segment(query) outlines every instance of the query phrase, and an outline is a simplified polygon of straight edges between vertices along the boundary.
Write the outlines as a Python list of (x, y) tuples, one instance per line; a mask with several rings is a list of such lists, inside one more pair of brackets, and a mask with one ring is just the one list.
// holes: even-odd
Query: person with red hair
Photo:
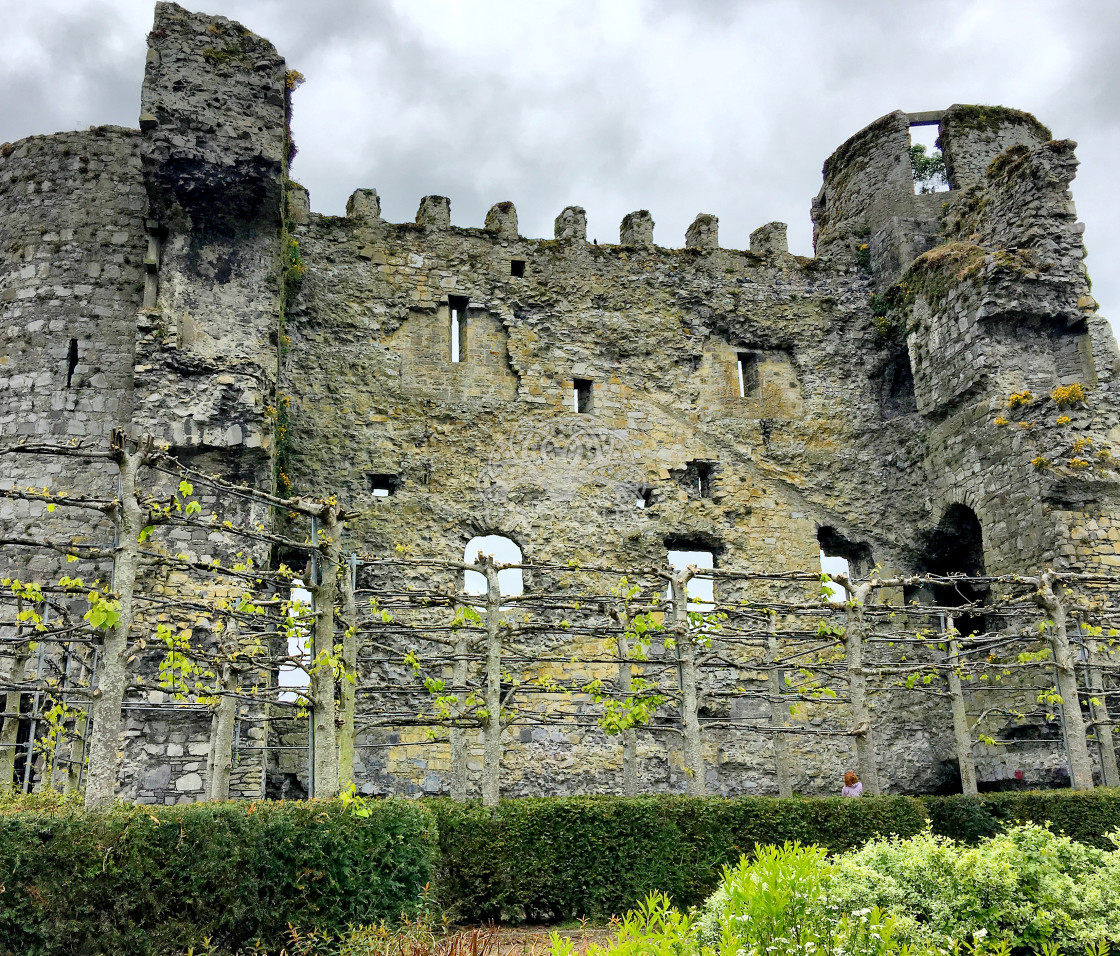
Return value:
[(849, 770), (844, 775), (844, 785), (840, 794), (844, 797), (860, 797), (863, 792), (863, 786), (858, 777), (854, 772)]

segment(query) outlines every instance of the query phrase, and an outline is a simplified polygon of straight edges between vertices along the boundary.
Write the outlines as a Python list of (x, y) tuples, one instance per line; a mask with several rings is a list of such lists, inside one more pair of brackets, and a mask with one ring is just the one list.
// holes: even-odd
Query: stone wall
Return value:
[[(521, 237), (513, 202), (497, 202), (479, 228), (452, 227), (447, 197), (423, 196), (414, 223), (385, 222), (375, 189), (356, 190), (343, 218), (314, 214), (306, 191), (287, 180), (289, 95), (295, 78), (270, 44), (238, 24), (160, 2), (149, 44), (138, 131), (109, 129), (34, 138), (0, 148), (0, 438), (104, 438), (114, 426), (158, 438), (185, 462), (268, 491), (335, 495), (362, 516), (347, 523), (347, 550), (460, 560), (472, 536), (502, 533), (535, 565), (661, 566), (669, 549), (708, 549), (724, 571), (813, 571), (823, 544), (866, 572), (927, 570), (929, 545), (951, 505), (966, 505), (981, 522), (985, 571), (1117, 567), (1116, 473), (1109, 448), (1119, 437), (1115, 341), (1090, 294), (1069, 186), (1076, 168), (1072, 142), (1054, 142), (1034, 117), (1009, 109), (954, 106), (939, 114), (889, 113), (852, 137), (824, 163), (824, 183), (812, 205), (816, 256), (790, 256), (781, 222), (760, 226), (746, 251), (719, 248), (717, 217), (707, 212), (667, 246), (644, 209), (622, 220), (619, 245), (588, 243), (582, 207), (562, 210), (552, 239)], [(168, 703), (145, 691), (132, 699), (124, 792), (142, 800), (194, 799), (201, 791), (197, 753), (208, 730), (205, 715), (149, 716), (142, 708)], [(531, 730), (507, 751), (510, 793), (614, 788), (618, 748), (591, 734)], [(883, 700), (884, 777), (894, 790), (933, 786), (951, 748), (942, 716), (895, 697)], [(446, 787), (446, 755), (403, 732), (369, 732), (357, 779), (377, 791), (438, 792)], [(770, 739), (747, 735), (732, 743), (709, 739), (713, 792), (768, 791), (773, 781), (758, 766)], [(915, 195), (908, 128), (938, 121), (951, 191)], [(240, 768), (242, 793), (297, 792), (304, 786), (296, 748), (273, 758), (269, 782), (258, 750)], [(800, 789), (827, 788), (850, 743), (796, 738)], [(47, 465), (0, 474), (0, 481), (104, 491), (108, 475)], [(0, 501), (5, 529), (100, 534), (32, 506)], [(683, 788), (672, 751), (655, 734), (643, 743), (649, 789)], [(301, 724), (248, 711), (254, 743), (301, 747)], [(166, 545), (195, 556), (221, 554), (204, 532), (176, 528)], [(284, 514), (235, 506), (224, 517), (285, 532)], [(406, 582), (459, 588), (458, 579), (401, 571)], [(1058, 406), (1052, 389), (1081, 385), (1085, 399)], [(290, 557), (258, 542), (248, 550), (259, 563)], [(760, 702), (747, 696), (726, 714), (751, 717)], [(562, 586), (543, 571), (531, 587)], [(52, 558), (29, 567), (49, 574)]]
[[(84, 132), (32, 138), (0, 147), (0, 434), (7, 440), (99, 441), (132, 415), (135, 314), (143, 290), (144, 218), (146, 208), (136, 131), (100, 126)], [(38, 463), (28, 472), (21, 462), (6, 458), (0, 487), (94, 488), (103, 493), (110, 490), (108, 473), (95, 467), (91, 475), (60, 458)], [(44, 531), (45, 505), (0, 501), (0, 519), (11, 529), (32, 534)], [(97, 537), (88, 514), (59, 516), (50, 520), (51, 529)], [(58, 566), (57, 557), (0, 555), (0, 567), (27, 566), (46, 574)]]

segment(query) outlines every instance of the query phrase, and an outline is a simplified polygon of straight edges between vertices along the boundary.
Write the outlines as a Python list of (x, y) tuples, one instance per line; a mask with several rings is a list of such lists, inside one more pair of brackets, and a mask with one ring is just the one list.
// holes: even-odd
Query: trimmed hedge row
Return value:
[(370, 815), (363, 819), (336, 803), (233, 803), (155, 808), (127, 806), (89, 815), (71, 804), (0, 803), (0, 953), (177, 954), (210, 936), (219, 947), (234, 950), (258, 938), (276, 946), (283, 938), (289, 922), (300, 927), (339, 932), (349, 924), (396, 918), (402, 910), (414, 908), (433, 871), (435, 831), (431, 812), (415, 802), (388, 799), (369, 806)]
[(722, 865), (733, 863), (757, 844), (815, 843), (835, 852), (857, 847), (877, 836), (912, 836), (928, 824), (935, 833), (971, 843), (1017, 822), (1047, 823), (1077, 840), (1105, 849), (1114, 849), (1106, 834), (1120, 827), (1120, 790), (1097, 789), (1078, 792), (1066, 790), (1001, 793), (974, 797), (777, 799), (768, 797), (718, 798), (648, 797), (633, 799), (598, 797), (510, 800), (491, 813), (478, 805), (429, 801), (438, 821), (440, 862), (437, 884), (439, 902), (456, 918), (471, 922), (492, 919), (546, 921), (584, 916), (600, 918), (625, 912), (658, 888), (682, 906), (697, 905), (715, 889)]
[(1051, 829), (1063, 833), (1080, 842), (1108, 850), (1117, 849), (1107, 835), (1120, 827), (1120, 789), (1097, 788), (1089, 791), (1054, 790), (1050, 791), (1024, 791), (987, 794), (976, 797), (955, 796), (922, 798), (933, 832), (963, 842), (972, 842), (991, 836), (1017, 822), (1031, 822), (1050, 825)]
[(715, 888), (722, 865), (733, 863), (759, 843), (814, 842), (838, 851), (856, 847), (879, 834), (911, 835), (925, 828), (925, 814), (919, 801), (904, 797), (883, 797), (872, 800), (816, 799), (647, 797), (631, 799), (612, 797), (511, 799), (492, 812), (476, 804), (457, 805), (444, 801), (429, 802), (438, 820), (441, 865), (437, 881), (439, 900), (457, 918), (472, 922), (493, 919), (546, 921), (584, 916), (599, 918), (625, 912), (657, 888), (671, 896), (678, 905), (698, 904)]
[(701, 902), (716, 886), (721, 868), (759, 845), (798, 840), (841, 852), (883, 835), (911, 836), (929, 825), (936, 833), (971, 842), (1018, 821), (1045, 823), (1083, 842), (1111, 849), (1107, 834), (1120, 827), (1120, 790), (992, 793), (981, 797), (819, 799), (642, 797), (577, 797), (504, 801), (496, 810), (442, 800), (365, 802), (357, 812), (338, 803), (234, 803), (169, 807), (123, 807), (87, 815), (70, 800), (0, 799), (0, 954), (176, 954), (210, 936), (221, 950), (232, 950), (259, 938), (275, 949), (289, 925), (336, 934), (352, 924), (390, 920), (418, 905), (426, 883), (434, 883), (436, 899), (449, 915), (461, 920), (553, 920), (621, 914), (658, 888), (684, 907)]

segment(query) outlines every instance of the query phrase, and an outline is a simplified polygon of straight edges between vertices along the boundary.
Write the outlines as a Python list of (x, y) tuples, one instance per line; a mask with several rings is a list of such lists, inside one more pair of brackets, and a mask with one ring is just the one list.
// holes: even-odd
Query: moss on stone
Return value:
[(1030, 155), (1030, 151), (1026, 146), (1019, 144), (1009, 148), (995, 157), (987, 168), (986, 172), (988, 177), (993, 179), (998, 178), (1008, 179), (1025, 164)]
[(1001, 126), (1018, 125), (1029, 127), (1045, 141), (1052, 139), (1052, 132), (1030, 113), (1001, 106), (991, 105), (965, 105), (954, 105), (946, 114), (943, 123), (967, 130), (984, 131), (997, 131)]

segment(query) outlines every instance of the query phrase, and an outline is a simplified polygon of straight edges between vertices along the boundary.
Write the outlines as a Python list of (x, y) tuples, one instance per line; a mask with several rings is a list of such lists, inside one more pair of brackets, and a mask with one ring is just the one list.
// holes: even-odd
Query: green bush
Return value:
[[(288, 924), (338, 937), (349, 924), (377, 923), (416, 906), (428, 880), (443, 911), (461, 920), (561, 920), (622, 914), (660, 890), (680, 908), (699, 904), (716, 888), (722, 868), (754, 856), (757, 846), (797, 841), (839, 853), (891, 834), (912, 838), (930, 825), (933, 832), (972, 844), (1024, 822), (1046, 823), (1089, 847), (1110, 850), (1106, 834), (1120, 826), (1120, 792), (1100, 789), (1088, 792), (1054, 791), (937, 798), (781, 799), (768, 798), (598, 797), (510, 800), (491, 811), (475, 803), (375, 801), (347, 809), (342, 803), (237, 803), (164, 808), (124, 807), (88, 815), (73, 801), (60, 798), (0, 798), (0, 953), (156, 953), (210, 936), (226, 952), (259, 937), (270, 944), (283, 937)], [(1084, 850), (1067, 841), (1063, 852), (1072, 859)]]
[(367, 804), (369, 815), (364, 818), (336, 803), (225, 803), (170, 807), (122, 806), (100, 813), (86, 813), (69, 800), (6, 800), (0, 805), (0, 953), (159, 954), (182, 951), (210, 936), (219, 947), (232, 950), (259, 938), (272, 947), (283, 940), (289, 923), (335, 933), (352, 923), (378, 922), (415, 907), (432, 875), (435, 834), (431, 813), (415, 802), (388, 800)]
[(1120, 943), (1120, 851), (1106, 852), (1029, 823), (969, 846), (927, 832), (905, 840), (874, 840), (861, 849), (840, 856), (832, 867), (828, 900), (843, 912), (878, 906), (897, 919), (897, 931), (904, 940), (944, 946), (980, 933), (1017, 947), (1056, 943), (1065, 950), (1078, 950), (1101, 939)]
[[(876, 839), (863, 848), (829, 858), (821, 848), (790, 844), (759, 848), (755, 855), (725, 869), (720, 886), (696, 915), (680, 913), (657, 893), (621, 921), (617, 941), (590, 949), (587, 956), (796, 956), (826, 956), (847, 953), (871, 956), (1000, 956), (1029, 952), (1106, 954), (1120, 938), (1120, 851), (1104, 852), (1034, 825), (1023, 825), (971, 847), (925, 832), (909, 839)], [(572, 946), (554, 937), (553, 956), (572, 956)]]
[(585, 916), (602, 918), (634, 908), (654, 890), (667, 894), (679, 907), (699, 904), (717, 884), (721, 868), (754, 851), (754, 846), (798, 840), (838, 851), (860, 846), (875, 835), (920, 833), (926, 817), (918, 801), (898, 796), (862, 800), (818, 799), (644, 797), (628, 799), (613, 796), (508, 800), (492, 811), (475, 804), (457, 805), (442, 800), (430, 803), (439, 825), (440, 870), (437, 882), (439, 900), (457, 918), (473, 922), (491, 919), (549, 921)]

